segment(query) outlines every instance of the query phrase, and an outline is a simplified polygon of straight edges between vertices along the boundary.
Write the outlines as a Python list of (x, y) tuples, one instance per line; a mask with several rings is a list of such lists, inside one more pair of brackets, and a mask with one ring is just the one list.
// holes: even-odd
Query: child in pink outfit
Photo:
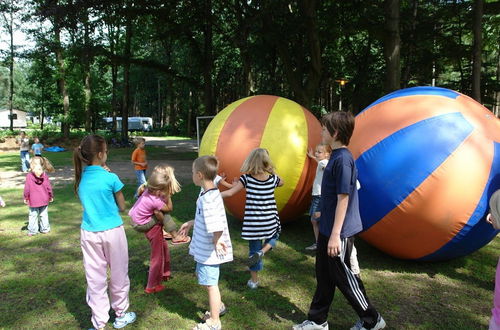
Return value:
[(40, 156), (35, 156), (30, 161), (30, 171), (26, 177), (24, 189), (24, 203), (29, 206), (28, 236), (33, 236), (39, 233), (47, 234), (50, 230), (50, 227), (48, 213), (48, 204), (53, 201), (53, 193), (49, 178), (45, 171), (53, 172), (54, 170), (48, 159)]
[(129, 213), (132, 219), (132, 224), (135, 229), (140, 232), (144, 232), (150, 244), (151, 249), (150, 260), (150, 266), (148, 276), (148, 282), (144, 293), (155, 293), (165, 289), (162, 283), (170, 278), (170, 255), (167, 242), (163, 239), (163, 228), (172, 235), (172, 241), (183, 241), (183, 238), (177, 235), (176, 226), (174, 222), (168, 214), (173, 208), (171, 199), (171, 195), (181, 190), (180, 186), (175, 177), (173, 168), (166, 165), (157, 165), (153, 171), (147, 183), (140, 187), (137, 194), (139, 197)]

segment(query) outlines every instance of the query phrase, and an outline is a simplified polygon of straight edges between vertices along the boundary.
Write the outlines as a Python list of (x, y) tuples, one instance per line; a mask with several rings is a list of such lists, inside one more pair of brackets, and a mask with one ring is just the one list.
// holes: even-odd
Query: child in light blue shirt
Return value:
[(32, 144), (31, 148), (35, 156), (40, 156), (42, 155), (42, 151), (44, 147), (44, 145), (40, 143), (39, 138), (35, 136), (34, 141), (36, 143)]

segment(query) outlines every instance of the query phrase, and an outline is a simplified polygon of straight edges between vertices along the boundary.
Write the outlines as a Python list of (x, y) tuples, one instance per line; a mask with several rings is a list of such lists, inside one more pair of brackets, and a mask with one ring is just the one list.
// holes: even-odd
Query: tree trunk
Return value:
[(411, 28), (409, 39), (409, 45), (408, 52), (406, 58), (406, 62), (405, 69), (403, 73), (402, 79), (403, 88), (406, 88), (410, 79), (410, 72), (411, 74), (413, 56), (416, 47), (415, 42), (416, 28), (417, 22), (418, 0), (412, 0), (412, 14), (410, 22)]
[(205, 18), (203, 27), (204, 33), (204, 61), (203, 66), (204, 88), (204, 97), (205, 113), (208, 115), (216, 115), (215, 106), (213, 88), (212, 76), (213, 64), (213, 35), (212, 26), (213, 22), (212, 7), (212, 0), (205, 0), (204, 4), (205, 6), (204, 10), (204, 14)]
[(386, 77), (385, 88), (387, 92), (389, 92), (400, 89), (400, 78), (401, 74), (400, 65), (400, 35), (399, 31), (400, 9), (400, 0), (385, 0), (385, 32), (384, 53), (384, 57), (386, 65)]
[(473, 35), (474, 36), (473, 43), (473, 57), (472, 80), (472, 98), (481, 103), (481, 70), (482, 62), (481, 58), (482, 52), (482, 27), (483, 5), (483, 0), (475, 0), (474, 3)]
[[(128, 118), (130, 102), (130, 83), (129, 79), (130, 75), (130, 62), (126, 61), (124, 65), (124, 78), (123, 82), (124, 86), (123, 96), (122, 113), (122, 129), (121, 134), (123, 141), (128, 140)], [(129, 15), (126, 20), (125, 52), (124, 55), (126, 59), (131, 59), (131, 50), (132, 28), (132, 20)]]
[(14, 10), (13, 5), (13, 0), (11, 0), (10, 17), (10, 21), (8, 25), (8, 28), (10, 36), (10, 48), (9, 71), (9, 80), (10, 84), (9, 93), (9, 102), (10, 124), (10, 130), (13, 131), (13, 123), (14, 119), (13, 112), (13, 106), (14, 84), (14, 46), (13, 13)]
[(84, 47), (85, 51), (83, 68), (84, 72), (84, 105), (85, 119), (85, 130), (88, 132), (93, 131), (92, 124), (94, 121), (93, 115), (90, 103), (92, 94), (91, 87), (91, 72), (90, 68), (91, 60), (89, 36), (88, 16), (85, 12), (84, 25)]
[[(58, 13), (56, 12), (54, 16), (54, 22), (55, 52), (58, 70), (59, 75), (57, 81), (59, 91), (63, 100), (63, 115), (61, 123), (61, 130), (63, 134), (64, 138), (68, 139), (69, 137), (69, 96), (66, 86), (65, 73), (65, 65), (63, 55), (63, 50), (61, 44), (60, 31), (61, 33), (60, 22), (61, 18), (60, 18)], [(56, 5), (57, 7), (57, 0)]]

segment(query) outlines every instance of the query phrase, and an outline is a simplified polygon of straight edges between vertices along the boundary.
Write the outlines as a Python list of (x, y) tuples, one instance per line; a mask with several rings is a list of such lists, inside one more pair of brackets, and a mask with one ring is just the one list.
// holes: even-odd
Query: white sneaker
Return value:
[(117, 317), (114, 322), (112, 326), (116, 329), (120, 329), (136, 321), (136, 314), (133, 312), (128, 312), (126, 313), (120, 317)]
[(259, 282), (254, 282), (250, 279), (249, 281), (248, 279), (247, 286), (251, 289), (257, 289), (258, 287)]
[(314, 321), (308, 320), (306, 320), (300, 324), (296, 324), (291, 328), (294, 330), (319, 330), (323, 329), (327, 330), (329, 329), (327, 321), (320, 325), (316, 324)]
[(385, 328), (386, 324), (384, 319), (382, 318), (380, 314), (379, 315), (377, 321), (377, 323), (372, 328), (368, 329), (364, 327), (361, 328), (361, 330), (379, 330)]
[(355, 323), (353, 327), (350, 328), (350, 330), (359, 330), (363, 328), (363, 321), (360, 319), (358, 319), (356, 323)]
[(316, 251), (317, 249), (317, 243), (316, 243), (312, 244), (312, 245), (305, 248), (305, 250), (312, 251)]

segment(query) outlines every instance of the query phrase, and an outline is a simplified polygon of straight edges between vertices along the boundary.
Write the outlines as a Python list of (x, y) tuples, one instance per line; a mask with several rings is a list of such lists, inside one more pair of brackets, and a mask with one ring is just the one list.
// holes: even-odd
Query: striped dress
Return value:
[(280, 181), (279, 177), (275, 175), (270, 175), (267, 179), (262, 181), (255, 178), (249, 174), (245, 174), (240, 177), (239, 181), (242, 183), (246, 190), (246, 199), (242, 233), (242, 238), (246, 240), (260, 240), (270, 238), (281, 231), (280, 220), (279, 222), (278, 212), (274, 195), (274, 191)]

